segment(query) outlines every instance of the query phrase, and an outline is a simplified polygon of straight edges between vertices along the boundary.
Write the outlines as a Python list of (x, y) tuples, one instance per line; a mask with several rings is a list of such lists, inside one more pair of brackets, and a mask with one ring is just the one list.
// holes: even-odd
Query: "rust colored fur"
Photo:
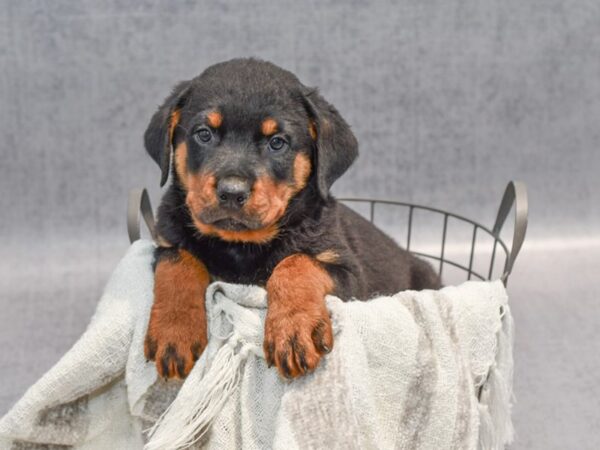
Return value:
[(264, 349), (268, 365), (276, 365), (282, 376), (293, 378), (314, 370), (322, 356), (330, 351), (333, 345), (333, 336), (331, 322), (325, 304), (324, 297), (333, 291), (334, 283), (327, 271), (312, 258), (304, 254), (294, 254), (281, 261), (274, 270), (266, 286), (268, 298), (268, 311), (265, 323)]
[(315, 140), (318, 138), (316, 126), (313, 120), (309, 121), (309, 133), (312, 139)]
[(187, 144), (184, 142), (180, 142), (177, 146), (175, 150), (175, 169), (178, 176), (179, 181), (186, 190), (188, 187), (188, 177), (186, 165), (187, 165)]
[(211, 127), (215, 128), (219, 128), (221, 125), (223, 121), (223, 117), (221, 113), (217, 111), (211, 111), (207, 116), (207, 122)]
[(169, 120), (169, 134), (170, 140), (172, 143), (174, 133), (177, 126), (179, 124), (181, 112), (178, 108), (172, 112), (172, 113)]
[(326, 250), (316, 255), (316, 259), (319, 261), (324, 263), (333, 264), (339, 261), (340, 255), (336, 252), (333, 250)]
[(261, 127), (261, 131), (264, 136), (270, 136), (276, 133), (278, 129), (278, 127), (277, 123), (274, 119), (270, 118), (267, 118), (262, 122)]
[(194, 217), (198, 215), (204, 208), (214, 206), (217, 201), (215, 193), (216, 177), (211, 174), (201, 173), (187, 178), (187, 190), (186, 203), (191, 212)]
[(307, 155), (300, 153), (295, 157), (293, 169), (294, 179), (294, 184), (282, 183), (276, 183), (271, 177), (265, 176), (259, 177), (254, 186), (251, 197), (245, 207), (246, 211), (259, 217), (263, 225), (261, 229), (240, 231), (224, 230), (203, 222), (196, 217), (203, 208), (214, 206), (216, 199), (214, 192), (215, 188), (215, 181), (213, 176), (208, 176), (203, 174), (190, 176), (191, 181), (185, 184), (188, 190), (187, 199), (188, 206), (194, 215), (194, 224), (202, 234), (217, 236), (225, 241), (234, 242), (265, 243), (277, 236), (278, 230), (276, 223), (284, 214), (291, 198), (298, 192), (305, 187), (311, 172), (311, 163)]
[[(155, 271), (154, 302), (151, 313), (145, 344), (145, 356), (150, 360), (155, 360), (159, 375), (166, 378), (176, 377), (184, 378), (190, 371), (195, 361), (206, 347), (207, 339), (205, 300), (205, 291), (210, 279), (205, 266), (185, 250), (180, 250), (171, 258), (165, 258), (158, 262)], [(173, 285), (177, 286), (177, 290), (173, 290)]]
[(274, 225), (257, 230), (249, 230), (239, 231), (223, 230), (195, 219), (194, 223), (200, 232), (206, 235), (213, 236), (217, 236), (225, 241), (231, 242), (262, 243), (270, 242), (278, 233), (278, 228)]
[(271, 177), (265, 176), (259, 177), (255, 184), (254, 190), (249, 202), (246, 204), (246, 209), (260, 217), (263, 224), (270, 226), (282, 217), (286, 210), (290, 199), (305, 186), (311, 170), (311, 164), (309, 158), (304, 154), (300, 153), (295, 157), (293, 170), (294, 174), (294, 184), (280, 183), (276, 183)]

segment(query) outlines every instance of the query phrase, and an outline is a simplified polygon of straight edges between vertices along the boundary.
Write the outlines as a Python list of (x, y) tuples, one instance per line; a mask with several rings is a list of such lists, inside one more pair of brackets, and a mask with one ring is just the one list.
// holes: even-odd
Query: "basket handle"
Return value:
[(497, 214), (495, 223), (492, 231), (495, 237), (499, 239), (500, 232), (514, 203), (515, 206), (515, 220), (511, 251), (508, 256), (506, 262), (504, 272), (501, 279), (505, 285), (524, 241), (528, 223), (528, 198), (527, 189), (525, 183), (520, 181), (510, 181), (507, 186), (505, 191)]
[(151, 235), (152, 238), (156, 243), (157, 235), (154, 216), (147, 189), (143, 188), (141, 189), (133, 189), (129, 191), (127, 214), (127, 228), (130, 242), (132, 243), (140, 239), (141, 235), (140, 224), (141, 217), (143, 217), (145, 223)]

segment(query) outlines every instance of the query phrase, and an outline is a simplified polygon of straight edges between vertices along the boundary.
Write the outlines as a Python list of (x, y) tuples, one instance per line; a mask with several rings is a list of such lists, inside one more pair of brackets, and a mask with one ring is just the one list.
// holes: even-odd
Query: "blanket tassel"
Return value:
[(232, 339), (217, 352), (207, 373), (199, 380), (193, 380), (185, 384), (185, 392), (181, 391), (176, 399), (161, 416), (149, 431), (149, 442), (145, 445), (144, 450), (175, 450), (187, 448), (199, 441), (208, 430), (209, 426), (237, 386), (239, 378), (240, 365), (248, 352), (243, 349), (236, 351), (237, 344), (236, 339)]

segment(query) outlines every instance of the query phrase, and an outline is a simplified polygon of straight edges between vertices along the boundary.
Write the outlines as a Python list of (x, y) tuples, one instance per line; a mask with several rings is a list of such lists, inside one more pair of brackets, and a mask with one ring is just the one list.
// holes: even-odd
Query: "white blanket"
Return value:
[[(470, 282), (436, 291), (406, 292), (365, 302), (343, 302), (333, 296), (326, 299), (334, 323), (335, 345), (314, 373), (292, 382), (280, 379), (274, 368), (268, 370), (262, 355), (262, 338), (266, 299), (263, 288), (214, 282), (208, 289), (209, 345), (184, 383), (158, 379), (153, 363), (144, 361), (143, 343), (152, 301), (153, 277), (151, 267), (153, 244), (145, 240), (134, 243), (111, 277), (88, 328), (74, 347), (25, 394), (0, 423), (0, 449), (169, 449), (192, 444), (201, 448), (230, 449), (368, 448), (373, 449), (500, 449), (513, 438), (510, 411), (512, 375), (512, 321), (504, 287), (500, 282)], [(154, 425), (150, 438), (145, 430)]]

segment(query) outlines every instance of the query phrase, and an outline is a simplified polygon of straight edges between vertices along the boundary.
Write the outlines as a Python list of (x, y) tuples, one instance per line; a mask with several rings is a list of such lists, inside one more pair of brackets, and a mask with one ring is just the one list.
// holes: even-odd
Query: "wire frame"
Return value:
[[(503, 251), (506, 257), (505, 268), (508, 261), (509, 251), (506, 244), (488, 228), (465, 217), (435, 208), (411, 203), (384, 200), (345, 198), (342, 202), (350, 204), (360, 204), (367, 205), (369, 212), (368, 219), (375, 224), (376, 220), (377, 205), (392, 205), (406, 209), (408, 227), (405, 242), (398, 242), (414, 254), (437, 262), (437, 273), (442, 277), (445, 265), (450, 265), (465, 272), (468, 280), (475, 278), (481, 280), (491, 280), (493, 272), (498, 247)], [(441, 233), (441, 250), (439, 254), (428, 253), (411, 249), (413, 234), (413, 225), (416, 210), (428, 211), (443, 216), (443, 225)], [(472, 227), (472, 237), (470, 247), (468, 266), (450, 259), (446, 255), (446, 245), (448, 238), (448, 221), (450, 217), (468, 224)], [(476, 272), (473, 267), (478, 233), (485, 233), (493, 238), (492, 254), (487, 273)]]
[[(368, 218), (372, 223), (376, 223), (377, 205), (389, 205), (406, 210), (407, 224), (406, 242), (400, 242), (409, 251), (416, 255), (434, 261), (439, 275), (443, 275), (445, 266), (451, 266), (464, 272), (467, 280), (476, 279), (484, 281), (493, 279), (494, 269), (498, 253), (504, 253), (504, 262), (501, 279), (506, 284), (526, 234), (528, 211), (526, 186), (520, 182), (510, 182), (506, 189), (496, 218), (495, 225), (491, 229), (466, 217), (436, 208), (405, 202), (375, 199), (350, 198), (340, 199), (343, 203), (364, 205), (368, 206)], [(439, 253), (433, 253), (417, 251), (412, 248), (414, 231), (414, 223), (415, 211), (427, 211), (444, 218), (441, 233), (441, 249)], [(467, 265), (447, 257), (448, 224), (450, 217), (470, 227), (471, 231), (471, 238)], [(490, 260), (485, 271), (474, 270), (474, 261), (478, 236), (490, 236), (493, 241)], [(502, 228), (508, 214), (512, 208), (515, 204), (515, 223), (511, 250), (500, 236)]]

